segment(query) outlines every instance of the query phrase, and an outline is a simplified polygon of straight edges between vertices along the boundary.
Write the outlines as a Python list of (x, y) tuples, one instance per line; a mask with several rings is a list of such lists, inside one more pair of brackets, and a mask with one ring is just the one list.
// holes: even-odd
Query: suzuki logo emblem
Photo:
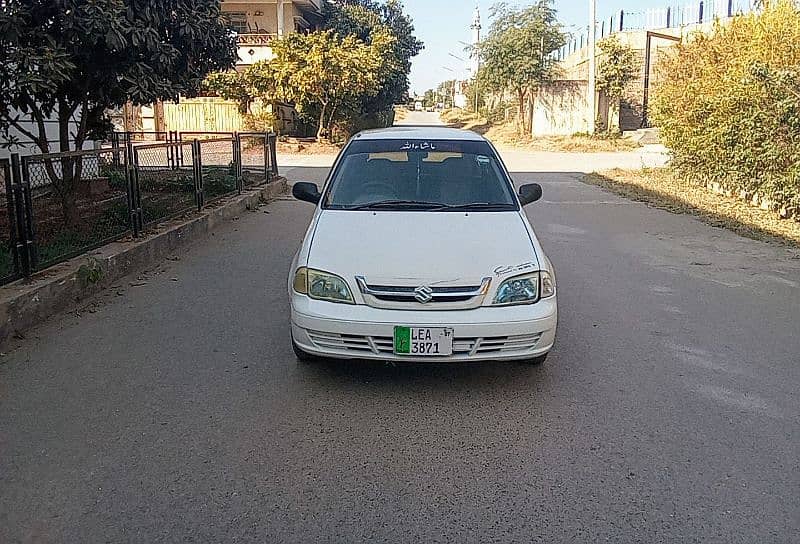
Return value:
[(433, 291), (430, 287), (426, 286), (422, 286), (415, 289), (414, 294), (415, 299), (419, 302), (423, 304), (430, 303), (433, 299)]

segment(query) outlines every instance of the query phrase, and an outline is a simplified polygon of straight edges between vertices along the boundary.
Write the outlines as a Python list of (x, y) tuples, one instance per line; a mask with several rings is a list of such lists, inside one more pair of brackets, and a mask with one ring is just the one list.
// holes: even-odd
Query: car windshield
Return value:
[(454, 211), (463, 210), (488, 211), (509, 211), (518, 209), (511, 184), (494, 151), (488, 143), (479, 141), (363, 140), (351, 143), (340, 160), (322, 204), (328, 209), (353, 210)]

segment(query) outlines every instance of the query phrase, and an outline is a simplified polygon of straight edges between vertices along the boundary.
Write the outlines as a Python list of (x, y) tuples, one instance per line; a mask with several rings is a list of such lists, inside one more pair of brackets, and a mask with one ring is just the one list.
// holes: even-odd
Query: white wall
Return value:
[[(20, 132), (12, 127), (9, 131), (12, 138), (6, 138), (5, 135), (0, 134), (0, 143), (5, 144), (11, 140), (23, 141), (24, 145), (16, 145), (9, 149), (4, 145), (0, 146), (0, 158), (8, 158), (13, 153), (18, 153), (21, 155), (38, 154), (42, 153), (38, 146), (32, 143), (29, 137)], [(50, 146), (51, 152), (60, 152), (59, 144), (58, 123), (56, 119), (51, 118), (45, 121), (47, 137), (50, 142)], [(39, 130), (37, 124), (31, 120), (30, 116), (23, 115), (20, 122), (25, 129), (38, 136)], [(70, 125), (70, 136), (74, 135), (77, 126), (73, 121)], [(93, 142), (86, 142), (83, 148), (88, 149), (93, 148)], [(74, 151), (74, 140), (70, 139), (70, 146)]]
[(588, 132), (589, 128), (587, 90), (589, 84), (585, 81), (557, 81), (541, 89), (534, 102), (533, 119), (533, 136), (557, 136)]

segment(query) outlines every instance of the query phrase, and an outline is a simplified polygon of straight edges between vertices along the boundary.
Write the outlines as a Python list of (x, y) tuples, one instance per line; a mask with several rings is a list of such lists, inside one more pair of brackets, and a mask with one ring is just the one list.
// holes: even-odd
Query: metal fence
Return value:
[(198, 210), (218, 199), (240, 192), (245, 188), (267, 183), (277, 176), (276, 136), (272, 134), (234, 134), (182, 141), (177, 136), (163, 143), (134, 143), (133, 138), (123, 136), (124, 145), (91, 150), (20, 157), (17, 153), (9, 159), (0, 159), (0, 187), (6, 199), (5, 205), (0, 208), (0, 284), (5, 284), (129, 235), (137, 236), (148, 227), (191, 211)]
[(30, 237), (31, 244), (30, 264), (33, 271), (42, 269), (124, 236), (130, 231), (128, 200), (129, 189), (125, 154), (112, 149), (28, 156), (22, 159), (22, 182), (25, 195), (25, 213), (31, 226)]
[[(8, 159), (0, 159), (0, 176), (2, 176), (2, 187), (6, 201), (6, 205), (0, 207), (0, 243), (2, 243), (2, 252), (0, 252), (0, 283), (7, 283), (21, 277), (21, 268), (19, 260), (20, 249), (17, 244), (19, 240), (15, 201), (15, 188), (12, 183), (12, 161)], [(19, 168), (18, 157), (14, 165)]]
[(137, 214), (142, 227), (148, 226), (177, 216), (195, 209), (200, 209), (198, 193), (199, 192), (196, 159), (193, 143), (153, 144), (130, 146), (133, 165), (134, 185), (137, 190), (134, 195)]
[[(619, 32), (641, 30), (654, 30), (684, 27), (712, 22), (717, 19), (729, 18), (756, 10), (757, 3), (752, 0), (701, 0), (638, 11), (628, 11), (622, 10), (597, 23), (596, 32), (599, 40)], [(588, 46), (588, 32), (584, 32), (570, 40), (567, 44), (550, 54), (551, 58), (560, 61)]]

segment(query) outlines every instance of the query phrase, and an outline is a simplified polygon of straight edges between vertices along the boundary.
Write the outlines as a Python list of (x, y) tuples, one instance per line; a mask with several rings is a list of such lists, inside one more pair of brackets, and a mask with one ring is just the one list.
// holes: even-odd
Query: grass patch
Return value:
[(283, 137), (277, 143), (277, 152), (284, 154), (307, 155), (334, 155), (338, 154), (343, 145), (327, 142), (317, 142), (310, 138), (302, 139)]
[(519, 135), (515, 127), (508, 125), (501, 125), (493, 127), (485, 133), (486, 137), (498, 146), (518, 148), (531, 151), (577, 153), (592, 153), (632, 151), (640, 148), (639, 144), (632, 140), (616, 136), (577, 134), (569, 136), (559, 136), (537, 137), (525, 135)]
[(456, 109), (451, 109), (443, 112), (441, 116), (442, 120), (451, 127), (474, 131), (483, 135), (499, 147), (509, 147), (522, 150), (533, 151), (581, 153), (617, 152), (634, 150), (640, 147), (638, 143), (632, 140), (613, 135), (603, 135), (591, 136), (587, 134), (577, 134), (568, 136), (535, 137), (525, 134), (520, 134), (516, 127), (513, 123), (492, 124), (485, 118), (474, 113)]
[(680, 179), (668, 168), (634, 171), (617, 169), (586, 175), (584, 181), (602, 187), (629, 199), (646, 203), (651, 206), (675, 213), (692, 215), (713, 226), (727, 229), (745, 237), (757, 240), (784, 244), (800, 248), (800, 221), (781, 219), (773, 212), (754, 207), (736, 197), (728, 197), (713, 192), (703, 186)]

